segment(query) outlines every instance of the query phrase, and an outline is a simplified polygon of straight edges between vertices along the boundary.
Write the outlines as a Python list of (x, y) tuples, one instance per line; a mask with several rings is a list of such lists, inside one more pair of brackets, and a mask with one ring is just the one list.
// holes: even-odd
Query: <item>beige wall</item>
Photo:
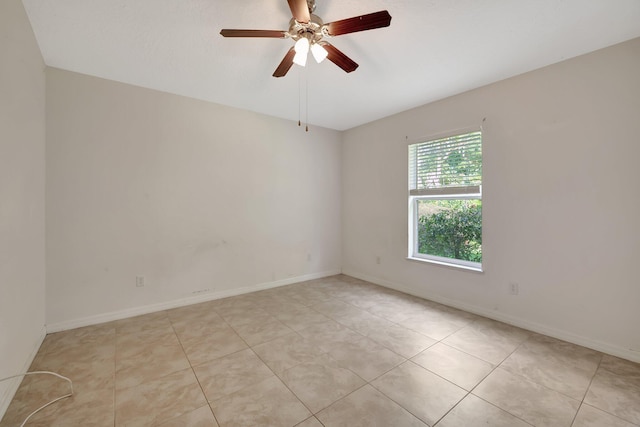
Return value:
[[(307, 133), (292, 122), (204, 102), (55, 69), (47, 69), (47, 323), (50, 331), (185, 303), (190, 298), (211, 298), (339, 272), (341, 265), (341, 155), (340, 132), (314, 127)], [(135, 287), (136, 275), (146, 276), (146, 286)]]
[[(343, 272), (579, 343), (640, 361), (640, 289), (637, 266), (640, 255), (640, 166), (640, 38), (368, 124), (345, 132), (343, 152)], [(485, 272), (481, 274), (407, 260), (407, 141), (480, 124), (485, 116), (484, 149), (483, 251)], [(507, 291), (510, 281), (520, 284), (520, 296), (510, 296)]]
[[(0, 378), (19, 373), (27, 369), (44, 336), (45, 263), (44, 259), (45, 237), (44, 182), (45, 164), (45, 85), (44, 64), (22, 4), (19, 0), (2, 0), (0, 4)], [(0, 383), (0, 418), (1, 418), (20, 381)]]

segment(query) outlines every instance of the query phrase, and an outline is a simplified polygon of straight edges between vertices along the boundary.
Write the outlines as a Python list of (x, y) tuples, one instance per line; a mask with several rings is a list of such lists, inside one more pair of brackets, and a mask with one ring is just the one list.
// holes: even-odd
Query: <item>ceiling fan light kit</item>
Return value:
[(328, 56), (328, 52), (327, 51), (322, 45), (318, 43), (314, 43), (311, 47), (311, 51), (313, 56), (317, 63), (321, 63)]
[(284, 77), (294, 63), (304, 67), (310, 50), (315, 59), (319, 64), (326, 58), (348, 73), (356, 70), (359, 65), (324, 39), (350, 33), (390, 26), (391, 17), (387, 10), (381, 11), (324, 24), (321, 18), (313, 14), (316, 8), (315, 0), (287, 0), (293, 16), (290, 22), (288, 31), (268, 30), (254, 30), (224, 29), (219, 33), (225, 37), (291, 38), (296, 44), (289, 50), (273, 74), (274, 77)]
[(309, 50), (309, 41), (305, 38), (301, 38), (294, 44), (294, 49), (296, 53), (294, 57), (293, 62), (296, 64), (305, 67)]

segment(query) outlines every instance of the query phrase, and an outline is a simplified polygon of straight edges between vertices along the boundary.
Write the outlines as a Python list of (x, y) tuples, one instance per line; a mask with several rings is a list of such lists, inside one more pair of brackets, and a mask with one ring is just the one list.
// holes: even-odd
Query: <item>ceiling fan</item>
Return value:
[(341, 20), (325, 24), (319, 17), (313, 14), (315, 10), (315, 0), (287, 0), (293, 16), (288, 31), (270, 30), (222, 29), (220, 34), (225, 37), (291, 38), (296, 44), (289, 50), (273, 74), (274, 77), (281, 77), (285, 76), (294, 63), (305, 66), (309, 50), (319, 63), (326, 58), (348, 73), (354, 71), (359, 65), (324, 39), (330, 37), (389, 26), (392, 17), (386, 10)]

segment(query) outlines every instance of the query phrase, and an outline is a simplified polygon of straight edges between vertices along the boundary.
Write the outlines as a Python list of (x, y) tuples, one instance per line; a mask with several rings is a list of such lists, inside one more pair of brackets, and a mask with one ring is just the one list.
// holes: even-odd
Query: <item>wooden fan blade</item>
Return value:
[(334, 46), (325, 42), (321, 45), (328, 51), (327, 59), (328, 59), (346, 72), (349, 73), (356, 70), (359, 65), (352, 60)]
[(354, 17), (325, 24), (329, 35), (334, 36), (368, 30), (390, 26), (391, 17), (388, 11), (385, 10), (365, 15)]
[(274, 77), (281, 77), (285, 76), (293, 64), (293, 60), (296, 52), (293, 46), (287, 53), (273, 74)]
[(310, 20), (310, 14), (308, 5), (306, 0), (287, 0), (292, 13), (293, 18), (298, 22), (303, 23), (308, 23)]
[(235, 29), (222, 29), (220, 32), (221, 35), (225, 37), (253, 37), (276, 38), (286, 38), (287, 34), (287, 31), (271, 30), (257, 30)]

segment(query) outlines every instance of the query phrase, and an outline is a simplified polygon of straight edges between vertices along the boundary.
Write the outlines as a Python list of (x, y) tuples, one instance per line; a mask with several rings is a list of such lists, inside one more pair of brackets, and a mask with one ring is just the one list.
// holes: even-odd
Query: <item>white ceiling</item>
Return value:
[(640, 36), (640, 0), (317, 0), (316, 14), (328, 22), (387, 9), (392, 16), (391, 27), (334, 37), (330, 42), (361, 65), (355, 72), (347, 74), (328, 61), (318, 65), (311, 58), (304, 69), (295, 65), (283, 79), (271, 75), (293, 42), (289, 39), (224, 38), (218, 34), (222, 28), (287, 30), (291, 15), (286, 0), (23, 0), (46, 64), (50, 66), (200, 99), (297, 121), (299, 113), (299, 88), (302, 87), (302, 120), (305, 121), (304, 97), (308, 89), (308, 120), (311, 124), (339, 130), (347, 129), (442, 98)]

